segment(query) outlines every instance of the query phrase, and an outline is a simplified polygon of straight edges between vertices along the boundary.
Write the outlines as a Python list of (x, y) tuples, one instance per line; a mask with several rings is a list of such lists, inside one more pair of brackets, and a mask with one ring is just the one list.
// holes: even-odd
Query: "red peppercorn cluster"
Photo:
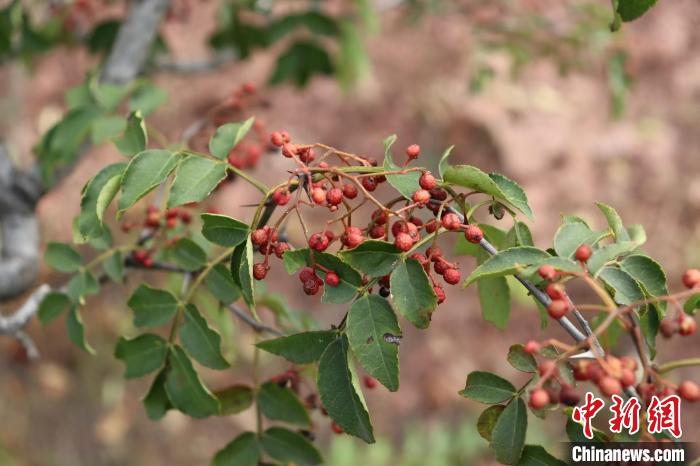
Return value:
[(273, 255), (279, 259), (282, 259), (285, 252), (291, 249), (290, 245), (286, 242), (280, 240), (278, 230), (267, 225), (263, 227), (255, 230), (251, 233), (251, 241), (257, 248), (259, 253), (264, 256), (263, 262), (258, 262), (253, 265), (253, 277), (257, 280), (263, 280), (266, 276), (270, 268), (269, 263), (269, 257)]

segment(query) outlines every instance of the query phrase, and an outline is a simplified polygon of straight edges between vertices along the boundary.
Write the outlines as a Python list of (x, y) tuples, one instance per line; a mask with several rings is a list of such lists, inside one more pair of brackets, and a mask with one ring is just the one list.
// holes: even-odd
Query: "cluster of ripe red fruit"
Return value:
[[(541, 378), (537, 387), (530, 392), (529, 405), (534, 409), (541, 409), (550, 404), (555, 404), (560, 403), (569, 406), (576, 406), (580, 400), (580, 396), (571, 385), (566, 382), (560, 375), (559, 370), (555, 362), (550, 360), (545, 360), (538, 365), (538, 372)], [(550, 381), (555, 381), (559, 384), (559, 388), (553, 383)]]
[[(550, 297), (551, 301), (547, 307), (547, 311), (550, 316), (555, 319), (560, 319), (568, 313), (571, 307), (571, 304), (563, 285), (555, 282), (559, 276), (555, 268), (550, 265), (543, 265), (537, 270), (541, 278), (549, 282), (545, 289), (546, 294)], [(592, 249), (588, 244), (583, 244), (576, 249), (575, 254), (575, 259), (584, 264), (589, 260), (592, 254)]]
[(258, 247), (259, 252), (264, 255), (264, 261), (253, 264), (253, 277), (257, 280), (264, 280), (270, 267), (268, 260), (270, 254), (274, 254), (277, 258), (282, 259), (284, 253), (292, 247), (286, 242), (280, 241), (278, 231), (266, 224), (264, 227), (254, 230), (251, 234), (251, 242)]

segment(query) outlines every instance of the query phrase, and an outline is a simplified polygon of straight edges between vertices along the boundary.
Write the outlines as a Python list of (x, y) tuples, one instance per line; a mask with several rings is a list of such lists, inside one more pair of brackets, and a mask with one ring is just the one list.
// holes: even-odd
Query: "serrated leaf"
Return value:
[(188, 304), (185, 308), (185, 320), (179, 332), (181, 342), (186, 351), (197, 361), (204, 366), (214, 369), (224, 369), (230, 366), (221, 353), (221, 338), (219, 334), (209, 326), (206, 320), (199, 312), (194, 304)]
[[(387, 180), (401, 195), (410, 200), (414, 192), (420, 188), (418, 181), (421, 175), (420, 171), (407, 171), (406, 173), (402, 173), (386, 175)], [(398, 171), (403, 170), (393, 160), (391, 151), (391, 147), (397, 139), (396, 135), (392, 135), (383, 141), (385, 152), (383, 167), (385, 171)]]
[(126, 128), (126, 122), (121, 116), (104, 114), (96, 116), (92, 123), (91, 134), (92, 143), (98, 145), (119, 135)]
[(243, 242), (250, 233), (250, 227), (245, 223), (224, 215), (214, 214), (202, 214), (201, 218), (203, 222), (202, 229), (202, 234), (206, 239), (215, 244), (226, 247), (233, 247)]
[(551, 455), (540, 445), (525, 445), (520, 461), (517, 464), (517, 466), (566, 466), (565, 462), (559, 460)]
[(304, 406), (295, 393), (286, 387), (282, 387), (275, 382), (268, 382), (262, 385), (257, 395), (257, 401), (263, 414), (269, 419), (286, 422), (306, 427), (310, 426), (310, 418)]
[(206, 253), (199, 245), (189, 238), (180, 238), (175, 244), (170, 247), (168, 252), (173, 261), (182, 268), (188, 271), (197, 271), (206, 265), (207, 259)]
[(634, 251), (637, 246), (633, 243), (629, 241), (621, 242), (609, 244), (593, 251), (592, 257), (588, 260), (587, 265), (589, 272), (595, 275), (607, 264), (613, 262), (617, 259)]
[(108, 257), (103, 263), (103, 268), (105, 272), (110, 279), (115, 282), (121, 282), (124, 277), (124, 261), (121, 252), (116, 251)]
[(510, 346), (507, 358), (508, 362), (516, 369), (524, 372), (533, 373), (537, 372), (537, 362), (533, 356), (525, 351), (523, 345), (519, 344)]
[(597, 206), (601, 211), (605, 217), (616, 241), (623, 242), (630, 241), (630, 237), (619, 215), (615, 209), (608, 205), (603, 203), (596, 203)]
[(505, 277), (486, 277), (478, 280), (477, 285), (478, 294), (484, 320), (490, 322), (500, 329), (505, 329), (508, 323), (511, 307), (511, 300), (510, 289)]
[(130, 208), (140, 199), (147, 194), (153, 189), (164, 182), (181, 158), (181, 154), (163, 150), (146, 150), (139, 153), (131, 159), (122, 177), (122, 193), (118, 203), (119, 212), (122, 212)]
[(168, 351), (168, 343), (161, 337), (154, 334), (143, 334), (132, 339), (120, 337), (115, 348), (114, 356), (124, 362), (126, 366), (125, 378), (133, 378), (140, 377), (156, 370), (162, 367), (165, 361)]
[(432, 312), (437, 308), (437, 298), (426, 272), (417, 260), (409, 259), (399, 263), (391, 274), (390, 279), (391, 296), (395, 307), (405, 318), (418, 328), (427, 328), (430, 323)]
[(348, 362), (348, 342), (346, 337), (342, 337), (329, 344), (320, 359), (317, 383), (321, 402), (331, 418), (347, 433), (363, 440), (368, 443), (374, 443), (373, 431), (367, 410), (355, 390)]
[(195, 418), (202, 418), (217, 414), (220, 409), (219, 401), (203, 383), (194, 369), (191, 362), (182, 348), (176, 345), (170, 351), (169, 359), (170, 365), (167, 372), (165, 386), (168, 397), (175, 408), (186, 414)]
[(574, 222), (576, 223), (564, 223), (556, 232), (554, 240), (554, 248), (558, 256), (565, 258), (572, 258), (577, 248), (583, 244), (594, 245), (593, 240), (597, 235), (584, 223)]
[(81, 199), (81, 211), (78, 217), (78, 228), (81, 234), (87, 239), (98, 237), (103, 233), (103, 219), (104, 213), (119, 189), (121, 181), (121, 177), (126, 167), (126, 163), (118, 163), (107, 166), (103, 169), (88, 182), (84, 188)]
[(527, 412), (525, 404), (522, 398), (518, 397), (509, 403), (499, 417), (492, 431), (492, 438), (490, 446), (494, 450), (496, 458), (500, 463), (510, 465), (517, 464), (521, 457), (523, 451), (527, 427)]
[(95, 354), (95, 351), (87, 341), (85, 337), (85, 331), (83, 321), (78, 309), (74, 306), (69, 312), (66, 321), (68, 337), (75, 345), (84, 350), (90, 354)]
[(503, 405), (492, 405), (485, 409), (480, 415), (477, 421), (477, 431), (481, 437), (490, 442), (492, 438), (492, 431), (498, 419), (505, 408)]
[(251, 432), (247, 432), (240, 435), (228, 444), (216, 454), (212, 462), (212, 466), (258, 466), (260, 457), (260, 447), (258, 443), (257, 436)]
[(465, 388), (459, 392), (461, 396), (471, 399), (478, 402), (490, 404), (500, 403), (513, 397), (516, 393), (515, 387), (508, 381), (499, 376), (490, 372), (480, 371), (474, 371), (468, 375)]
[(57, 291), (51, 291), (46, 295), (40, 304), (37, 313), (40, 321), (42, 325), (46, 325), (67, 309), (68, 309), (71, 304), (70, 298), (64, 293)]
[(446, 149), (443, 153), (440, 158), (438, 167), (439, 171), (440, 178), (444, 178), (444, 174), (446, 170), (449, 166), (449, 157), (455, 146), (453, 145)]
[(218, 127), (215, 133), (209, 141), (209, 150), (212, 155), (224, 161), (228, 157), (229, 153), (248, 133), (256, 118), (252, 117), (243, 122), (235, 123), (229, 123)]
[(244, 385), (236, 385), (214, 392), (214, 394), (219, 401), (221, 408), (219, 415), (223, 416), (227, 416), (236, 414), (246, 410), (252, 405), (254, 394), (252, 388)]
[(400, 256), (400, 252), (395, 245), (384, 241), (368, 240), (353, 249), (339, 252), (341, 259), (355, 269), (371, 277), (380, 277), (389, 274), (393, 269)]
[(69, 282), (66, 289), (66, 293), (76, 305), (84, 305), (86, 296), (96, 294), (99, 290), (99, 284), (91, 273), (84, 271), (73, 276)]
[(337, 333), (333, 331), (310, 331), (264, 341), (257, 343), (256, 346), (268, 352), (282, 357), (295, 364), (306, 364), (318, 361), (329, 344), (336, 339)]
[(176, 314), (178, 303), (177, 299), (168, 291), (151, 287), (147, 285), (143, 284), (137, 288), (129, 299), (127, 303), (134, 313), (134, 325), (138, 327), (157, 327), (169, 323)]
[(161, 419), (172, 406), (167, 394), (165, 387), (167, 369), (163, 368), (154, 379), (149, 390), (142, 400), (147, 414), (150, 419), (155, 421)]
[[(621, 268), (635, 279), (642, 287), (646, 295), (653, 297), (657, 297), (664, 296), (668, 294), (667, 280), (666, 275), (661, 265), (648, 256), (635, 254), (630, 256), (625, 257), (621, 264)], [(663, 311), (666, 307), (666, 302), (659, 302), (658, 304)]]
[(399, 376), (398, 345), (392, 337), (401, 337), (401, 332), (394, 312), (386, 300), (376, 295), (367, 295), (355, 301), (348, 312), (346, 330), (347, 337), (351, 348), (356, 358), (365, 370), (391, 391), (396, 391), (399, 387)]
[(215, 161), (202, 157), (192, 155), (187, 157), (178, 165), (174, 181), (168, 198), (167, 205), (170, 208), (194, 202), (199, 202), (209, 196), (209, 195), (227, 175), (227, 163)]
[(129, 157), (139, 153), (145, 150), (148, 140), (145, 122), (140, 112), (136, 111), (131, 113), (127, 118), (126, 126), (121, 137), (114, 140), (114, 144), (123, 155)]
[(520, 269), (539, 262), (551, 257), (546, 251), (532, 247), (527, 247), (523, 246), (503, 250), (490, 257), (473, 271), (466, 280), (464, 285), (466, 286), (475, 281), (485, 277), (494, 277), (514, 274)]
[(515, 181), (511, 180), (503, 175), (498, 173), (490, 173), (489, 176), (495, 183), (498, 187), (502, 194), (501, 198), (507, 201), (528, 218), (534, 221), (534, 216), (530, 207), (526, 193)]
[(524, 223), (520, 221), (516, 221), (506, 235), (505, 242), (503, 248), (508, 248), (518, 246), (534, 246), (532, 234), (528, 226)]
[(622, 21), (627, 22), (632, 21), (640, 17), (656, 4), (657, 0), (617, 0), (617, 13)]
[(302, 466), (310, 466), (320, 464), (322, 460), (320, 453), (305, 437), (298, 433), (279, 427), (272, 427), (264, 432), (261, 437), (260, 442), (265, 453), (272, 458), (285, 464), (290, 464)]
[(621, 305), (628, 305), (636, 301), (644, 300), (643, 291), (635, 279), (628, 273), (616, 267), (605, 267), (600, 272), (598, 276), (606, 285), (613, 289), (614, 298), (615, 302)]
[(242, 295), (240, 290), (233, 280), (229, 269), (224, 264), (216, 264), (204, 280), (204, 284), (214, 296), (218, 300), (225, 305), (229, 305), (238, 299)]
[(249, 236), (246, 241), (236, 246), (232, 254), (231, 265), (231, 272), (233, 280), (240, 289), (246, 303), (253, 313), (255, 313), (254, 284), (252, 275), (253, 259), (253, 252), (252, 243)]
[(82, 256), (68, 244), (55, 242), (49, 242), (44, 257), (45, 262), (52, 268), (60, 272), (67, 273), (73, 273), (79, 270), (79, 269), (82, 264)]

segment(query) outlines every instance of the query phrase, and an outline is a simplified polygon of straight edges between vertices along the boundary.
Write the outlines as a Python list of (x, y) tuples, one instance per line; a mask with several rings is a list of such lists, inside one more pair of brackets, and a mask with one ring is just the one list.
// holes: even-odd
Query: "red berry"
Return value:
[(437, 184), (435, 177), (429, 172), (424, 172), (419, 179), (419, 184), (421, 188), (429, 191), (435, 188)]
[(442, 287), (438, 285), (433, 285), (433, 289), (437, 297), (437, 303), (438, 305), (444, 302), (446, 298), (445, 292), (444, 291)]
[(557, 299), (552, 301), (547, 307), (547, 311), (550, 316), (555, 319), (561, 319), (569, 310), (569, 304), (564, 300)]
[(188, 212), (184, 210), (180, 210), (179, 214), (181, 222), (185, 224), (189, 224), (191, 221), (191, 214)]
[(267, 230), (262, 228), (254, 230), (251, 235), (251, 239), (252, 243), (258, 246), (263, 245), (267, 243), (269, 239), (269, 235)]
[(636, 370), (637, 366), (637, 361), (633, 358), (629, 356), (624, 356), (620, 358), (620, 360), (621, 364), (624, 369), (628, 369), (634, 372)]
[(409, 234), (405, 233), (399, 233), (395, 238), (394, 245), (401, 251), (405, 252), (411, 249), (413, 245), (413, 240)]
[(538, 367), (538, 372), (541, 377), (547, 377), (547, 378), (555, 376), (558, 372), (558, 368), (555, 362), (550, 360), (545, 360), (540, 363)]
[(324, 189), (319, 187), (317, 187), (312, 189), (311, 195), (313, 202), (319, 205), (325, 204), (326, 200), (326, 193)]
[(378, 225), (385, 225), (388, 219), (388, 215), (386, 211), (377, 209), (379, 210), (376, 210), (372, 213), (371, 218), (374, 223)]
[(453, 231), (459, 230), (461, 227), (461, 222), (459, 218), (456, 214), (450, 212), (446, 214), (442, 217), (442, 226), (448, 230)]
[(443, 201), (447, 199), (447, 192), (444, 190), (440, 188), (434, 188), (430, 190), (430, 193), (432, 198), (438, 201)]
[(177, 208), (171, 208), (173, 209), (168, 209), (166, 212), (166, 219), (173, 219), (178, 217), (179, 212)]
[(172, 229), (176, 227), (177, 225), (177, 218), (171, 218), (166, 220), (166, 226), (168, 229)]
[(379, 225), (375, 225), (370, 231), (370, 235), (369, 236), (374, 239), (378, 239), (383, 238), (386, 234), (386, 230), (384, 226)]
[(268, 270), (265, 264), (261, 263), (257, 263), (253, 265), (253, 277), (257, 280), (262, 280), (266, 277), (267, 271)]
[(247, 82), (242, 85), (242, 87), (243, 91), (249, 94), (252, 94), (256, 92), (256, 85), (251, 82)]
[(588, 261), (592, 254), (592, 250), (590, 246), (586, 244), (583, 244), (577, 248), (575, 252), (575, 257), (577, 261), (584, 262), (584, 263)]
[(338, 188), (332, 188), (327, 192), (326, 197), (328, 204), (333, 205), (338, 205), (342, 203), (343, 199), (343, 191)]
[(277, 244), (276, 244), (274, 248), (274, 250), (275, 256), (281, 259), (286, 251), (290, 250), (291, 248), (289, 244), (285, 242), (281, 242)]
[(545, 407), (550, 401), (550, 397), (546, 390), (538, 388), (531, 391), (529, 400), (529, 404), (531, 408), (536, 409), (541, 409)]
[(333, 432), (339, 435), (343, 433), (343, 431), (341, 427), (333, 421), (331, 424), (331, 428)]
[(299, 279), (303, 282), (316, 278), (316, 275), (313, 269), (306, 267), (300, 271), (299, 275)]
[(376, 190), (377, 184), (377, 182), (374, 177), (363, 177), (361, 183), (365, 190), (369, 192)]
[(320, 252), (324, 251), (328, 247), (329, 243), (328, 237), (322, 233), (314, 233), (309, 239), (309, 244), (310, 248)]
[(700, 400), (700, 387), (692, 381), (684, 381), (679, 385), (678, 389), (678, 393), (681, 398), (687, 401), (693, 402)]
[(440, 225), (435, 219), (431, 220), (425, 224), (425, 228), (427, 233), (431, 234), (438, 230), (440, 226)]
[(575, 380), (580, 381), (585, 381), (590, 379), (590, 374), (589, 370), (590, 366), (590, 361), (582, 361), (577, 364), (573, 365), (573, 376)]
[(417, 227), (419, 227), (423, 226), (423, 222), (420, 218), (413, 216), (412, 215), (409, 219), (409, 223), (411, 223)]
[(420, 154), (420, 146), (416, 144), (411, 144), (406, 150), (406, 154), (410, 159), (414, 159), (418, 157)]
[(337, 287), (340, 283), (340, 279), (336, 272), (331, 271), (326, 274), (325, 280), (326, 284), (327, 284), (332, 287)]
[(545, 289), (547, 295), (553, 300), (563, 300), (566, 296), (564, 288), (561, 284), (549, 283)]
[(347, 227), (346, 230), (341, 237), (341, 242), (347, 247), (351, 249), (356, 247), (364, 241), (364, 236), (363, 238), (362, 231), (357, 227)]
[(304, 281), (303, 286), (304, 293), (308, 295), (313, 295), (317, 294), (320, 289), (322, 282), (316, 276), (314, 278)]
[(280, 188), (274, 192), (272, 198), (275, 203), (279, 206), (285, 205), (290, 201), (291, 196), (288, 190), (284, 188)]
[(343, 187), (342, 191), (344, 196), (349, 199), (353, 199), (357, 197), (358, 192), (357, 188), (354, 184), (348, 183), (343, 185)]
[(434, 269), (437, 274), (442, 275), (450, 268), (446, 261), (440, 260), (434, 262)]
[(568, 385), (564, 385), (561, 389), (559, 394), (559, 398), (560, 402), (568, 406), (575, 406), (580, 402), (580, 397), (573, 387)]
[(420, 205), (424, 205), (428, 203), (430, 199), (430, 192), (424, 189), (420, 189), (420, 190), (415, 191), (412, 197), (413, 202), (414, 202)]
[(441, 249), (437, 246), (431, 246), (426, 249), (426, 255), (429, 259), (433, 261), (437, 261), (439, 258), (443, 257), (443, 253)]
[(427, 258), (424, 254), (418, 252), (414, 252), (410, 257), (420, 262), (421, 265), (425, 265), (429, 263), (428, 259)]
[(681, 320), (679, 324), (679, 334), (683, 336), (687, 336), (692, 335), (696, 332), (697, 325), (694, 319), (686, 315), (684, 315)]
[(280, 132), (272, 132), (270, 136), (270, 141), (274, 146), (281, 147), (285, 142), (285, 140), (283, 136)]
[(366, 375), (363, 378), (363, 382), (366, 388), (369, 389), (373, 389), (378, 385), (377, 380), (370, 376)]
[(315, 159), (315, 155), (314, 150), (310, 147), (302, 147), (304, 148), (299, 148), (298, 151), (299, 158), (302, 162), (306, 163), (310, 163), (311, 162)]
[(145, 225), (148, 227), (154, 228), (158, 228), (160, 225), (160, 213), (158, 212), (149, 212), (146, 218)]
[(443, 278), (447, 284), (455, 285), (459, 282), (461, 278), (459, 270), (458, 270), (454, 268), (449, 268), (444, 271), (443, 276)]
[(678, 330), (678, 325), (675, 321), (668, 319), (661, 321), (659, 330), (662, 335), (667, 339), (672, 337)]
[(622, 386), (625, 387), (632, 386), (636, 383), (636, 379), (635, 375), (633, 371), (629, 369), (623, 369), (619, 380), (620, 380)]
[(146, 268), (151, 268), (154, 264), (153, 258), (149, 256), (144, 259), (143, 264)]
[(598, 383), (598, 386), (601, 392), (605, 396), (610, 397), (613, 395), (622, 393), (622, 386), (620, 382), (616, 379), (608, 375), (601, 377)]
[(480, 243), (483, 238), (483, 233), (481, 229), (477, 226), (473, 225), (467, 225), (464, 232), (466, 240), (471, 243), (476, 244)]
[(538, 273), (542, 279), (547, 280), (551, 280), (549, 281), (556, 279), (557, 274), (556, 270), (553, 266), (549, 265), (543, 265), (538, 269)]
[(537, 342), (533, 340), (529, 340), (524, 346), (524, 351), (529, 354), (535, 354), (539, 352), (541, 348), (541, 345)]
[(690, 289), (694, 288), (700, 285), (700, 270), (696, 269), (689, 269), (683, 274), (682, 281), (684, 286)]
[(134, 259), (138, 262), (142, 263), (149, 257), (149, 253), (145, 250), (135, 250), (133, 254)]
[(282, 147), (282, 153), (285, 157), (290, 158), (297, 154), (298, 150), (296, 146), (290, 143), (285, 143)]

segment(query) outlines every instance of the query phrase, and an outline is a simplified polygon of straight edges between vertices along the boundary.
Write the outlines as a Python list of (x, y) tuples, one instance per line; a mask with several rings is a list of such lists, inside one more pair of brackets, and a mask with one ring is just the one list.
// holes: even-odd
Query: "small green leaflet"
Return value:
[(615, 241), (621, 242), (630, 241), (630, 237), (619, 215), (615, 209), (608, 205), (603, 203), (596, 203), (596, 204), (605, 217), (611, 230), (615, 237)]
[(616, 2), (617, 6), (617, 12), (622, 20), (626, 22), (632, 21), (640, 17), (656, 4), (657, 0), (619, 0)]
[(169, 399), (165, 388), (166, 374), (166, 369), (162, 369), (154, 379), (149, 390), (142, 400), (147, 414), (150, 419), (155, 421), (161, 419), (169, 409), (172, 409), (172, 405)]
[(60, 272), (67, 273), (76, 273), (82, 264), (82, 256), (75, 250), (71, 246), (64, 243), (49, 242), (44, 257), (45, 262), (52, 268)]
[(461, 396), (483, 403), (491, 404), (500, 403), (513, 397), (516, 393), (515, 387), (508, 381), (492, 373), (483, 371), (474, 371), (468, 375), (465, 388), (459, 392)]
[(209, 142), (209, 150), (211, 154), (219, 159), (224, 160), (228, 157), (230, 151), (246, 136), (253, 124), (255, 119), (252, 117), (245, 121), (238, 123), (231, 123), (218, 127), (214, 135)]
[(202, 157), (191, 155), (185, 158), (177, 167), (175, 178), (173, 182), (167, 204), (169, 208), (193, 202), (199, 202), (206, 198), (218, 185), (227, 176), (227, 163), (215, 161)]
[(68, 337), (75, 345), (84, 350), (90, 354), (95, 354), (95, 351), (85, 339), (85, 330), (81, 315), (76, 307), (73, 307), (68, 314), (66, 321)]
[(255, 434), (251, 432), (246, 432), (237, 437), (216, 454), (212, 462), (212, 466), (258, 466), (260, 457), (260, 447)]
[(214, 394), (219, 401), (221, 408), (219, 414), (221, 416), (227, 416), (239, 413), (249, 408), (252, 404), (254, 395), (252, 388), (244, 385), (233, 385), (233, 386), (214, 392)]
[(253, 314), (255, 314), (254, 284), (252, 275), (253, 259), (253, 252), (252, 243), (249, 235), (246, 241), (236, 246), (232, 254), (231, 263), (231, 271), (232, 277), (237, 286), (241, 289), (244, 299)]
[(282, 357), (295, 364), (307, 364), (318, 361), (328, 345), (337, 338), (337, 333), (333, 331), (310, 331), (259, 342), (256, 346), (268, 352)]
[(527, 427), (527, 412), (525, 404), (521, 397), (512, 400), (506, 407), (497, 420), (491, 433), (492, 437), (490, 445), (494, 451), (497, 459), (501, 464), (514, 465), (520, 460), (523, 451)]
[(153, 334), (144, 334), (131, 339), (120, 337), (115, 348), (114, 354), (116, 358), (122, 360), (126, 366), (125, 378), (134, 378), (142, 376), (154, 371), (162, 367), (165, 361), (168, 350), (167, 342), (160, 336)]
[(224, 247), (233, 247), (243, 242), (250, 233), (250, 227), (245, 223), (224, 215), (214, 214), (202, 214), (201, 217), (203, 222), (202, 231), (203, 236), (211, 242)]
[(264, 451), (272, 458), (285, 464), (304, 466), (311, 466), (323, 463), (320, 454), (314, 446), (305, 437), (298, 433), (290, 430), (279, 427), (272, 427), (263, 432), (260, 442)]
[(217, 414), (220, 409), (219, 401), (208, 389), (203, 383), (194, 369), (191, 362), (182, 348), (176, 345), (170, 350), (169, 363), (165, 385), (166, 391), (173, 406), (182, 412), (196, 418), (202, 418)]
[(145, 122), (140, 112), (136, 111), (131, 113), (127, 118), (126, 127), (121, 137), (114, 140), (114, 144), (123, 155), (129, 157), (139, 153), (145, 150), (148, 142), (147, 133)]
[(507, 326), (511, 309), (511, 295), (509, 286), (505, 277), (499, 276), (493, 277), (484, 277), (478, 280), (477, 285), (478, 294), (482, 311), (482, 315), (485, 320), (493, 324), (500, 329), (505, 329)]
[(42, 325), (46, 325), (67, 309), (68, 309), (71, 304), (70, 298), (64, 293), (56, 291), (52, 291), (47, 294), (46, 295), (40, 304), (37, 313)]
[(437, 306), (437, 298), (425, 271), (418, 261), (414, 259), (409, 259), (400, 263), (391, 274), (390, 279), (391, 296), (395, 307), (405, 318), (418, 328), (424, 329), (429, 326), (432, 313)]
[(286, 422), (304, 427), (309, 427), (311, 422), (308, 413), (296, 394), (287, 387), (281, 387), (277, 382), (267, 382), (261, 386), (257, 396), (261, 411), (268, 419)]
[(105, 211), (120, 188), (121, 178), (126, 167), (126, 163), (118, 163), (107, 166), (103, 169), (84, 186), (81, 199), (81, 211), (78, 217), (78, 229), (85, 239), (89, 239), (94, 238), (102, 234), (103, 228), (103, 217)]
[(367, 240), (355, 248), (350, 250), (339, 251), (339, 255), (342, 260), (357, 270), (372, 277), (379, 277), (390, 273), (393, 269), (400, 256), (400, 251), (391, 243), (373, 240)]
[(205, 319), (193, 304), (188, 304), (185, 308), (185, 320), (181, 328), (179, 334), (182, 345), (192, 357), (204, 366), (214, 369), (224, 369), (229, 367), (229, 363), (224, 358), (221, 352), (221, 337), (215, 330), (210, 327)]
[(204, 267), (207, 261), (207, 257), (205, 252), (199, 245), (189, 238), (180, 238), (175, 244), (170, 247), (168, 252), (174, 262), (187, 271), (196, 271)]
[(218, 300), (225, 305), (229, 305), (238, 299), (242, 295), (240, 290), (233, 280), (229, 269), (223, 264), (216, 264), (206, 277), (204, 281), (205, 285), (214, 296)]
[(505, 408), (503, 405), (492, 405), (485, 409), (480, 415), (477, 421), (477, 429), (480, 436), (490, 442), (492, 438), (492, 431), (498, 419)]
[(141, 152), (131, 159), (123, 175), (121, 183), (122, 187), (122, 193), (118, 203), (119, 212), (122, 212), (130, 208), (140, 199), (147, 194), (153, 189), (165, 181), (169, 174), (175, 167), (181, 158), (181, 154), (163, 150), (147, 150)]
[(138, 327), (157, 327), (170, 322), (175, 315), (177, 309), (178, 303), (177, 299), (169, 292), (161, 289), (153, 288), (142, 283), (134, 292), (127, 303), (134, 313), (134, 325)]
[(396, 391), (399, 387), (399, 373), (398, 346), (396, 339), (401, 337), (401, 332), (395, 314), (388, 302), (382, 297), (375, 295), (367, 295), (354, 302), (348, 313), (346, 331), (350, 346), (357, 359), (367, 372), (379, 381), (391, 391)]
[(501, 251), (490, 257), (473, 271), (463, 285), (466, 286), (483, 277), (489, 277), (509, 275), (516, 273), (521, 269), (527, 266), (551, 257), (547, 252), (536, 248), (523, 246), (524, 247), (515, 247)]
[(453, 145), (445, 150), (442, 155), (439, 162), (439, 174), (441, 178), (444, 178), (444, 174), (449, 166), (449, 162), (448, 160), (455, 146)]
[(374, 443), (373, 431), (367, 411), (361, 399), (355, 390), (348, 362), (348, 340), (343, 336), (328, 345), (320, 360), (319, 365), (317, 384), (321, 401), (332, 419), (347, 433), (355, 436), (369, 443)]
[(510, 346), (507, 358), (508, 362), (516, 369), (524, 372), (533, 373), (537, 372), (537, 362), (533, 356), (525, 351), (524, 346), (520, 344)]

